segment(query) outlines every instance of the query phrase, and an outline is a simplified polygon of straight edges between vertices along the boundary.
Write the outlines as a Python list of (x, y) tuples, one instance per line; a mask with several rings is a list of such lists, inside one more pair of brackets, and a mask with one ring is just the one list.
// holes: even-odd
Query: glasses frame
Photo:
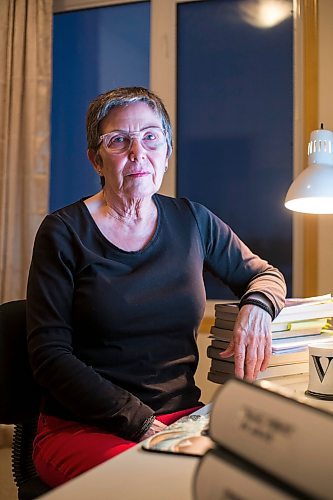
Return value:
[[(167, 144), (166, 131), (162, 127), (156, 126), (152, 126), (142, 129), (137, 132), (131, 132), (131, 133), (124, 131), (120, 130), (116, 130), (103, 134), (99, 137), (100, 141), (98, 145), (98, 148), (103, 144), (106, 150), (107, 151), (113, 154), (122, 154), (129, 151), (132, 147), (133, 141), (136, 137), (139, 141), (141, 146), (147, 151), (157, 151), (162, 145)], [(117, 133), (122, 134), (125, 136), (129, 137), (130, 141), (127, 147), (121, 150), (117, 151), (111, 150), (111, 148), (107, 146), (105, 138), (111, 135)], [(145, 132), (153, 129), (157, 129), (162, 132), (164, 139), (162, 143), (158, 144), (156, 148), (146, 148), (142, 141)]]

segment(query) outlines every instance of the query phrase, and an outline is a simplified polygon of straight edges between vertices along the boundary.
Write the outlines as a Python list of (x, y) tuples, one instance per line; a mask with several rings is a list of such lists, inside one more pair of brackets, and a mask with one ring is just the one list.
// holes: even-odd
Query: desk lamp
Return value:
[(312, 131), (308, 148), (308, 167), (294, 180), (289, 189), (286, 196), (285, 203), (286, 208), (298, 212), (316, 214), (333, 214), (333, 132), (329, 130), (325, 130), (321, 123), (321, 129)]

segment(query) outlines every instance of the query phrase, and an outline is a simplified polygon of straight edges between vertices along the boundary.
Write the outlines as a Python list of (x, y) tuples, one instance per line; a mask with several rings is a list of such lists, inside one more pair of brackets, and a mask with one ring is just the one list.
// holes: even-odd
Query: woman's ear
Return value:
[(91, 149), (88, 149), (87, 154), (89, 160), (93, 166), (98, 175), (102, 176), (102, 170), (103, 164), (102, 159), (98, 151), (97, 152)]

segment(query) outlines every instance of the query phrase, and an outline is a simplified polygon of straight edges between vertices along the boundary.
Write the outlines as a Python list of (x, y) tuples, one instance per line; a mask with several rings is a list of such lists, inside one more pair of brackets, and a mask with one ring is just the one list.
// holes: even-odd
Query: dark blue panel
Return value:
[[(178, 8), (178, 77), (177, 100), (178, 104), (177, 127), (177, 194), (202, 203), (227, 222), (255, 253), (268, 260), (285, 274), (291, 295), (292, 251), (292, 219), (290, 213), (284, 209), (283, 200), (292, 179), (293, 95), (293, 23), (291, 15), (283, 22), (269, 29), (259, 29), (248, 24), (240, 17), (240, 5), (245, 2), (226, 0), (208, 0), (204, 2), (180, 4)], [(208, 298), (218, 298), (230, 296), (229, 291), (214, 279), (207, 278)]]
[(86, 157), (85, 116), (89, 102), (98, 94), (118, 86), (149, 86), (149, 61), (150, 9), (149, 2), (92, 9), (54, 15), (53, 82), (52, 113), (52, 148), (50, 192), (50, 211), (56, 209), (99, 190), (99, 179)]

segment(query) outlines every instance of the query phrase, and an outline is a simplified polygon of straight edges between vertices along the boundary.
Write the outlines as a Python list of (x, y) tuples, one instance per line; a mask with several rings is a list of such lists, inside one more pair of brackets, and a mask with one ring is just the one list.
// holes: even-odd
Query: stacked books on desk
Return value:
[[(299, 374), (308, 372), (308, 345), (313, 342), (324, 342), (333, 338), (333, 332), (331, 322), (333, 315), (333, 300), (330, 294), (303, 299), (287, 299), (285, 307), (272, 323), (272, 354), (269, 367), (263, 372), (259, 373), (258, 378), (273, 378)], [(237, 303), (215, 304), (215, 323), (211, 330), (211, 342), (207, 350), (207, 355), (211, 360), (211, 365), (207, 380), (217, 383), (223, 383), (234, 375), (234, 361), (233, 357), (221, 360), (219, 353), (227, 348), (232, 338), (234, 325), (239, 311)]]
[(235, 379), (228, 382), (217, 391), (212, 404), (209, 428), (209, 435), (215, 446), (207, 451), (200, 461), (195, 472), (193, 488), (195, 500), (220, 499), (273, 499), (277, 500), (306, 499), (332, 499), (332, 472), (333, 448), (327, 444), (333, 433), (333, 419), (330, 413), (308, 405), (300, 398), (296, 399), (292, 391), (276, 391), (275, 385), (268, 381), (263, 381), (253, 384)]

